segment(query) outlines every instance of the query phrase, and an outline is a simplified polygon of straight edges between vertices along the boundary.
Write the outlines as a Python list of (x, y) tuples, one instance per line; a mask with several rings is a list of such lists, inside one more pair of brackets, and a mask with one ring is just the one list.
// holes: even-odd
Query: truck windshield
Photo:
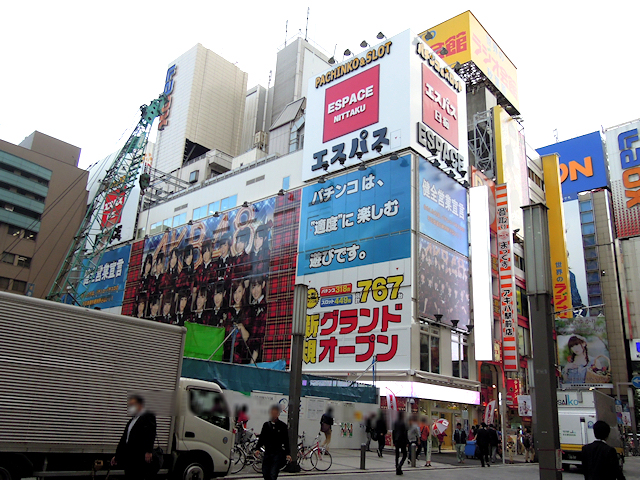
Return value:
[(198, 417), (210, 423), (228, 431), (230, 425), (229, 412), (227, 405), (222, 394), (214, 391), (201, 389), (190, 389), (190, 407), (193, 413)]

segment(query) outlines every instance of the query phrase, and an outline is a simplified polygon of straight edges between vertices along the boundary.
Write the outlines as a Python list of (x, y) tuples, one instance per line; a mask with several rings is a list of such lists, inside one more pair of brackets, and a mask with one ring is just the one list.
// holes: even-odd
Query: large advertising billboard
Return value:
[[(296, 262), (300, 194), (298, 190), (209, 217), (146, 239), (142, 252), (137, 253), (138, 277), (130, 280), (135, 289), (135, 298), (122, 313), (161, 322), (188, 326), (192, 357), (207, 358), (217, 350), (219, 359), (240, 363), (288, 359), (291, 327), (291, 318)], [(223, 338), (224, 346), (218, 348)]]
[(605, 134), (611, 179), (611, 185), (616, 231), (617, 238), (627, 238), (640, 235), (640, 119), (632, 122), (607, 130)]
[(410, 257), (411, 199), (411, 156), (407, 155), (395, 160), (373, 165), (364, 170), (358, 170), (303, 188), (300, 225), (300, 243), (298, 263), (298, 275), (305, 275)]
[(419, 242), (418, 287), (419, 315), (424, 318), (435, 319), (435, 314), (441, 314), (443, 322), (451, 325), (451, 320), (459, 320), (458, 326), (462, 327), (469, 324), (469, 262), (467, 258), (428, 238), (420, 236)]
[[(421, 33), (420, 37), (449, 64), (457, 62), (464, 64), (471, 60), (518, 111), (519, 103), (517, 81), (517, 71), (515, 66), (470, 11), (465, 12)], [(439, 53), (443, 47), (447, 50), (445, 54)]]
[(585, 262), (581, 222), (580, 220), (579, 201), (577, 200), (564, 201), (563, 205), (564, 213), (566, 245), (572, 306), (574, 310), (578, 310), (589, 304), (587, 284), (587, 275)]
[(419, 158), (420, 206), (419, 220), (420, 224), (420, 232), (466, 256), (469, 252), (467, 218), (467, 193), (466, 189), (439, 169), (432, 165), (423, 158)]
[[(354, 165), (411, 146), (424, 155), (440, 155), (443, 161), (451, 161), (459, 177), (464, 178), (468, 169), (464, 156), (456, 151), (467, 143), (465, 86), (460, 77), (417, 36), (407, 30), (353, 57), (310, 79), (308, 88), (302, 180), (306, 181), (334, 172), (345, 166)], [(426, 129), (432, 137), (432, 145), (427, 145)], [(423, 134), (415, 127), (423, 124)]]
[(98, 308), (103, 309), (117, 307), (121, 306), (123, 299), (131, 249), (130, 245), (122, 247), (105, 252), (102, 256), (100, 263), (94, 271), (90, 275), (86, 277), (78, 287), (78, 293), (82, 299), (82, 306), (92, 308)]
[(608, 182), (607, 167), (605, 161), (603, 145), (600, 132), (595, 132), (536, 149), (537, 153), (542, 156), (554, 153), (559, 154), (559, 169), (562, 186), (563, 201), (576, 199), (578, 193), (607, 186)]

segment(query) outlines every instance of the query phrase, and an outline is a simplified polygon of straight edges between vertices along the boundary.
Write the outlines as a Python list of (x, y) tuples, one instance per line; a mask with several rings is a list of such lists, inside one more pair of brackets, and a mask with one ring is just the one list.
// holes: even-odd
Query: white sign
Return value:
[(530, 395), (518, 395), (518, 413), (520, 417), (528, 417), (532, 416), (532, 403)]

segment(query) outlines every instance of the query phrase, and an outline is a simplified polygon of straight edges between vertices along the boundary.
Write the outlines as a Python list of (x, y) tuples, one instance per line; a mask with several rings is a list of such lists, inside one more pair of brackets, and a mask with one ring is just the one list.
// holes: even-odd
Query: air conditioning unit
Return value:
[(255, 134), (254, 139), (254, 148), (256, 148), (263, 149), (267, 147), (268, 143), (268, 132), (260, 131)]

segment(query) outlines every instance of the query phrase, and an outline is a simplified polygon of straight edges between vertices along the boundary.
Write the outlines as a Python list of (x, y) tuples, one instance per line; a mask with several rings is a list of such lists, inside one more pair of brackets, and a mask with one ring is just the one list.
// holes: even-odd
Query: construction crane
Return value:
[[(88, 206), (87, 211), (49, 293), (46, 299), (83, 306), (83, 294), (82, 283), (93, 278), (104, 254), (111, 241), (120, 237), (119, 215), (110, 215), (111, 209), (105, 209), (106, 203), (115, 200), (120, 204), (124, 205), (138, 177), (150, 131), (155, 119), (160, 116), (167, 101), (167, 95), (163, 94), (148, 105), (141, 105), (141, 118), (119, 153), (107, 170), (104, 177), (100, 182), (97, 192)], [(142, 188), (144, 181), (148, 182), (148, 175), (142, 174), (140, 181)]]

